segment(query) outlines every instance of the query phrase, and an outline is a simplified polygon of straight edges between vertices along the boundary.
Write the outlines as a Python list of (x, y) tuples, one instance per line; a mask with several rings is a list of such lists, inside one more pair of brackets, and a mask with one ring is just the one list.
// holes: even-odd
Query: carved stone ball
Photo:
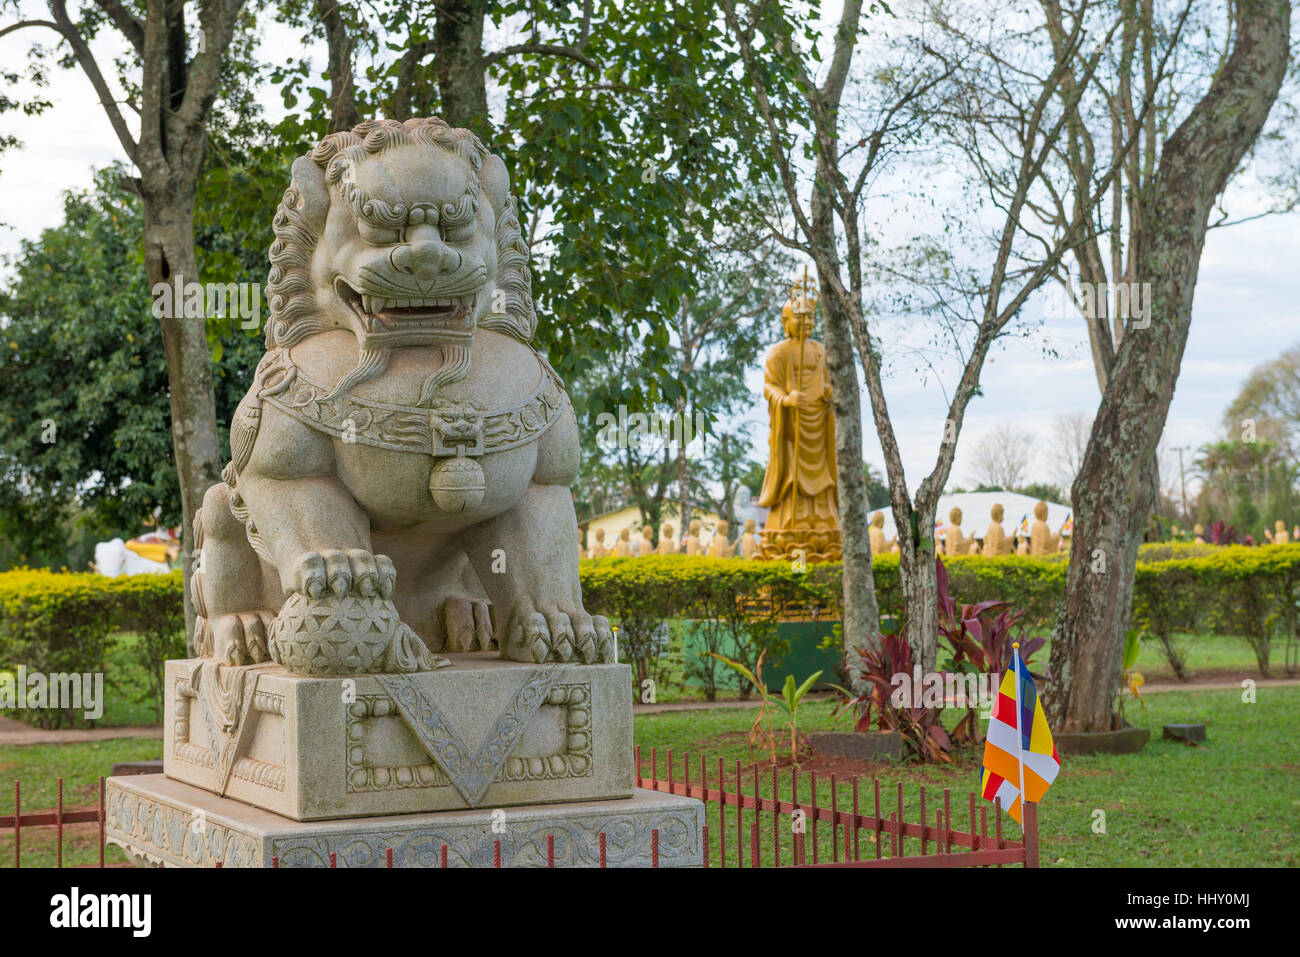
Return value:
[(435, 503), (442, 511), (455, 514), (474, 509), (483, 501), (486, 486), (484, 471), (475, 459), (459, 456), (440, 460), (431, 470), (429, 482), (430, 493)]
[(350, 594), (340, 597), (328, 592), (316, 600), (295, 591), (287, 600), (269, 629), (272, 659), (293, 674), (316, 676), (380, 673), (400, 629), (404, 629), (391, 602), (376, 595), (366, 597)]

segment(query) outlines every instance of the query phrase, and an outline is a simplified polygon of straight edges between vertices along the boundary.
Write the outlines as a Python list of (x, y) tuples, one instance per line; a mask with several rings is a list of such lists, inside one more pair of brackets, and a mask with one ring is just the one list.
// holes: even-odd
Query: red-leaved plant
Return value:
[[(1042, 637), (1023, 637), (1023, 628), (1018, 624), (1026, 612), (1000, 600), (958, 605), (949, 594), (947, 571), (941, 559), (937, 558), (938, 630), (953, 654), (944, 663), (945, 669), (958, 674), (993, 674), (1001, 676), (1012, 666), (1012, 643), (1019, 641), (1022, 661), (1027, 669), (1031, 658), (1047, 641)], [(954, 737), (965, 740), (978, 740), (978, 710), (968, 707), (967, 714), (953, 730)], [(1030, 672), (1037, 680), (1046, 680), (1044, 676)]]
[(897, 730), (910, 753), (922, 761), (933, 760), (951, 762), (951, 738), (940, 723), (941, 709), (932, 707), (898, 707), (892, 699), (893, 677), (900, 674), (911, 676), (913, 672), (913, 660), (911, 648), (900, 635), (878, 635), (878, 648), (858, 648), (859, 663), (858, 668), (867, 686), (861, 695), (851, 699), (848, 704), (858, 713), (855, 730), (868, 731), (874, 719), (879, 730)]

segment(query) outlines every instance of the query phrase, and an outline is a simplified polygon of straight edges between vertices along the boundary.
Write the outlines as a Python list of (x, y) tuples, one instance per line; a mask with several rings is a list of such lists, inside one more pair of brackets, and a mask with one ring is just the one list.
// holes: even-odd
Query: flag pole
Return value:
[(1019, 770), (1019, 798), (1022, 808), (1021, 823), (1024, 827), (1025, 790), (1024, 777), (1023, 754), (1022, 710), (1021, 695), (1021, 661), (1019, 653), (1019, 642), (1013, 642), (1013, 663), (1016, 675), (1015, 680), (1015, 701), (1016, 723), (1017, 758)]

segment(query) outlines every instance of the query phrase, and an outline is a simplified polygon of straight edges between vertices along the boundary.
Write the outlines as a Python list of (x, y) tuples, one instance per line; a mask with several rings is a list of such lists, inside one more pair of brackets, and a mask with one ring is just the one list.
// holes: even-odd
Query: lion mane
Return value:
[[(290, 186), (286, 189), (274, 217), (267, 291), (270, 315), (265, 334), (266, 349), (286, 348), (333, 327), (317, 314), (311, 263), (330, 205), (330, 190), (355, 211), (380, 220), (404, 221), (408, 210), (368, 198), (355, 186), (351, 172), (360, 162), (401, 146), (416, 145), (455, 154), (467, 162), (471, 170), (467, 196), (472, 203), (479, 197), (479, 173), (488, 150), (472, 131), (453, 128), (437, 117), (404, 120), (367, 120), (349, 131), (330, 134), (317, 143), (307, 156), (295, 161)], [(498, 263), (493, 310), (478, 326), (504, 333), (524, 343), (531, 343), (536, 324), (528, 265), (528, 249), (522, 238), (515, 196), (510, 193), (503, 209), (496, 211), (495, 234)], [(448, 216), (472, 216), (473, 206), (446, 210)]]

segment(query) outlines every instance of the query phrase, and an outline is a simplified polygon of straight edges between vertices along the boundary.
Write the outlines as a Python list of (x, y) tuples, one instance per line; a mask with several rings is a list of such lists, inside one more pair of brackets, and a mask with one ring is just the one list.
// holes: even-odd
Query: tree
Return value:
[[(22, 244), (10, 289), (0, 296), (6, 347), (0, 355), (0, 407), (11, 411), (0, 419), (0, 454), (8, 480), (0, 491), (0, 521), (16, 551), (14, 560), (29, 564), (85, 568), (69, 554), (69, 524), (78, 525), (73, 541), (133, 536), (151, 516), (168, 525), (181, 521), (181, 500), (172, 461), (167, 370), (158, 322), (154, 321), (138, 248), (142, 215), (140, 199), (120, 185), (124, 169), (116, 164), (96, 173), (93, 190), (65, 193), (63, 223)], [(236, 323), (214, 324), (213, 333), (225, 356), (214, 382), (218, 409), (227, 416), (239, 402), (260, 353), (259, 343)], [(200, 244), (217, 246), (224, 238), (201, 219), (198, 230)], [(222, 434), (222, 453), (228, 455), (228, 438)]]
[(1003, 422), (983, 435), (971, 454), (971, 479), (979, 485), (986, 485), (1009, 490), (1021, 484), (1030, 467), (1035, 439), (1033, 435), (1009, 422)]
[(1135, 190), (1133, 209), (1147, 227), (1133, 259), (1133, 276), (1150, 284), (1150, 324), (1129, 320), (1117, 346), (1080, 472), (1072, 489), (1075, 525), (1066, 587), (1052, 641), (1050, 665), (1054, 680), (1047, 706), (1055, 727), (1065, 731), (1107, 730), (1115, 725), (1113, 702), (1119, 686), (1121, 656), (1129, 621), (1137, 549), (1151, 502), (1137, 478), (1154, 454), (1165, 423), (1188, 334), (1199, 261), (1212, 210), (1228, 181), (1262, 129), (1287, 71), (1291, 5), (1283, 0), (1242, 0), (1231, 4), (1231, 49), (1198, 99), (1184, 98), (1189, 108), (1157, 153), (1151, 146), (1154, 173), (1145, 189)]
[[(766, 128), (797, 235), (785, 242), (814, 256), (825, 296), (828, 355), (832, 352), (833, 330), (848, 329), (861, 364), (887, 472), (899, 539), (905, 634), (923, 668), (935, 668), (937, 649), (937, 587), (933, 529), (939, 498), (951, 472), (956, 442), (990, 348), (1070, 249), (1070, 231), (1082, 214), (1065, 223), (1057, 236), (1023, 238), (1022, 215), (1036, 199), (1031, 193), (1042, 167), (1056, 154), (1067, 114), (1057, 103), (1068, 69), (1079, 67), (1089, 76), (1101, 54), (1084, 52), (1083, 18), (1076, 18), (1062, 46), (1043, 51), (1040, 75), (1003, 60), (1001, 30), (1012, 30), (998, 12), (963, 31), (937, 5), (928, 20), (939, 32), (922, 40), (910, 37), (896, 44), (897, 61), (873, 72), (874, 82), (859, 93), (868, 121), (853, 135), (843, 135), (841, 101), (860, 30), (861, 4), (845, 2), (824, 82), (818, 84), (807, 72), (795, 39), (808, 26), (780, 5), (723, 3), (723, 7)], [(911, 495), (884, 389), (882, 340), (863, 308), (866, 187), (901, 150), (935, 142), (948, 148), (933, 155), (937, 164), (970, 163), (987, 195), (983, 205), (995, 215), (993, 260), (986, 270), (969, 268), (949, 241), (963, 223), (954, 222), (941, 238), (906, 247), (900, 264), (882, 267), (882, 281), (910, 282), (927, 294), (939, 335), (959, 357), (962, 372), (951, 392), (936, 463)], [(806, 148), (816, 160), (816, 176), (810, 201), (805, 208), (794, 151)], [(870, 561), (845, 547), (846, 580)], [(859, 483), (860, 454), (841, 453), (841, 489), (845, 460)], [(793, 77), (794, 96), (773, 83), (773, 75)], [(1105, 175), (1094, 185), (1099, 194), (1109, 187)], [(807, 130), (808, 142), (795, 142), (800, 130)], [(842, 396), (836, 381), (837, 417)], [(846, 612), (845, 636), (853, 634)]]
[[(94, 0), (74, 22), (64, 0), (49, 0), (50, 19), (18, 19), (0, 29), (0, 37), (25, 28), (54, 30), (64, 51), (59, 64), (75, 65), (89, 80), (125, 155), (140, 174), (123, 182), (141, 197), (145, 277), (150, 290), (178, 279), (197, 282), (200, 277), (194, 246), (194, 215), (207, 144), (207, 127), (221, 89), (226, 58), (234, 40), (244, 0), (209, 0), (197, 5), (198, 38), (190, 36), (186, 3), (145, 0), (143, 8), (117, 0)], [(182, 507), (187, 632), (192, 633), (194, 612), (190, 591), (192, 519), (208, 487), (218, 481), (221, 466), (206, 324), (203, 316), (164, 316), (161, 321), (163, 351), (166, 358), (173, 449)], [(89, 46), (100, 30), (112, 25), (129, 52), (117, 61), (119, 85), (127, 95), (116, 95)], [(121, 107), (126, 103), (138, 118), (139, 134), (134, 135)], [(47, 50), (34, 46), (32, 56), (40, 72)]]
[(1288, 456), (1292, 459), (1300, 458), (1297, 442), (1300, 437), (1300, 344), (1285, 351), (1277, 358), (1253, 369), (1236, 397), (1225, 412), (1224, 427), (1228, 432), (1270, 439), (1285, 446)]

